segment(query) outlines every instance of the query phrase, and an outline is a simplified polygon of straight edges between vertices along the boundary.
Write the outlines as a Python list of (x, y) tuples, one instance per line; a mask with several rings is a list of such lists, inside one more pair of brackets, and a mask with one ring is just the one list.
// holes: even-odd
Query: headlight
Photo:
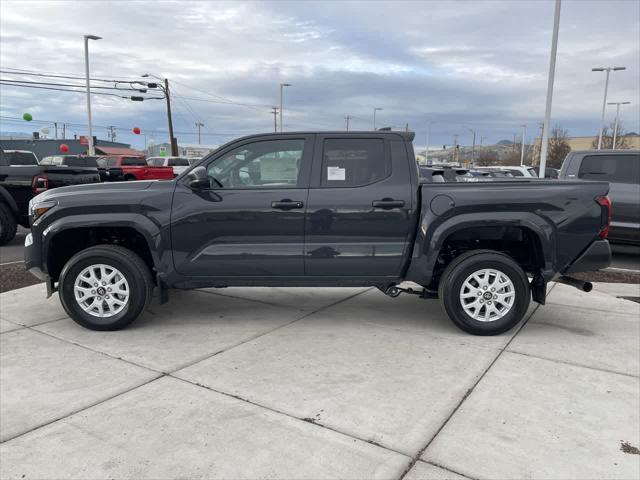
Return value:
[(32, 222), (33, 222), (40, 217), (45, 213), (52, 208), (57, 205), (57, 202), (53, 200), (47, 200), (49, 201), (34, 202), (30, 202), (30, 214)]

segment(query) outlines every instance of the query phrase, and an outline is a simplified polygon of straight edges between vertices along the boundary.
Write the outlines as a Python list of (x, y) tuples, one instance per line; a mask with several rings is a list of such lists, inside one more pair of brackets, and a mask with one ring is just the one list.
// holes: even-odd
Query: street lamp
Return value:
[(429, 123), (428, 121), (427, 136), (427, 140), (425, 154), (425, 163), (429, 164), (428, 163), (428, 155), (430, 142), (431, 126), (432, 124), (437, 123), (434, 121), (430, 121)]
[(292, 84), (286, 83), (280, 83), (280, 110), (279, 114), (280, 114), (279, 118), (280, 122), (280, 132), (283, 132), (283, 91), (284, 87), (288, 87), (293, 85)]
[(471, 166), (475, 166), (475, 149), (476, 135), (476, 131), (471, 128), (467, 126), (463, 127), (470, 131), (473, 135), (472, 151), (472, 155)]
[(84, 35), (84, 44), (85, 62), (86, 84), (87, 109), (88, 115), (88, 155), (95, 155), (95, 151), (93, 143), (92, 126), (91, 104), (90, 99), (90, 80), (89, 67), (88, 44), (88, 40), (98, 40), (102, 38), (98, 36), (92, 35)]
[(373, 129), (375, 132), (376, 128), (376, 113), (377, 111), (381, 111), (384, 109), (380, 107), (374, 107), (373, 110)]
[(201, 142), (201, 132), (200, 128), (205, 126), (204, 124), (200, 122), (196, 122), (195, 125), (198, 129), (198, 144), (202, 143)]
[(618, 126), (619, 117), (620, 105), (625, 105), (630, 104), (629, 100), (624, 102), (610, 102), (607, 104), (612, 105), (616, 105), (616, 114), (615, 118), (614, 129), (612, 145), (612, 149), (615, 151)]
[(610, 72), (613, 71), (626, 70), (626, 67), (622, 66), (616, 67), (596, 67), (591, 70), (595, 72), (600, 72), (605, 71), (606, 73), (604, 92), (604, 96), (602, 108), (601, 118), (599, 131), (598, 146), (598, 150), (601, 149), (604, 120), (608, 87), (609, 77)]
[(523, 166), (524, 164), (525, 143), (526, 129), (526, 125), (521, 125), (522, 129), (521, 149), (521, 161), (520, 165)]

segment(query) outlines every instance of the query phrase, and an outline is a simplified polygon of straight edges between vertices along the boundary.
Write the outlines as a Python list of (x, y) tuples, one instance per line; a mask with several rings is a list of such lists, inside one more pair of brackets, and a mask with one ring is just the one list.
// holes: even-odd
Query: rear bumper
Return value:
[(594, 271), (606, 268), (611, 264), (611, 259), (612, 257), (610, 245), (608, 240), (599, 240), (594, 242), (562, 273), (565, 274)]

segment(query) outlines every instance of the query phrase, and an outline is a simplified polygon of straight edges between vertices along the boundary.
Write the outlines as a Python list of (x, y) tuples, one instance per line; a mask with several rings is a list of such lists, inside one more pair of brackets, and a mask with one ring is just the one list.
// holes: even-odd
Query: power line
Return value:
[[(14, 86), (24, 86), (17, 84), (40, 85), (52, 86), (69, 87), (74, 87), (86, 89), (86, 85), (78, 84), (50, 83), (52, 82), (40, 82), (23, 80), (7, 79), (0, 79), (1, 82), (9, 82), (17, 85)], [(103, 89), (125, 91), (132, 91), (144, 93), (146, 92), (146, 89), (127, 88), (123, 88), (91, 85), (90, 88), (93, 89)]]
[[(38, 72), (29, 70), (16, 69), (3, 66), (0, 70), (1, 73), (6, 73), (18, 75), (32, 76), (45, 77), (56, 78), (75, 79), (84, 80), (86, 77), (82, 75), (69, 75), (62, 73), (47, 73), (43, 71)], [(114, 83), (121, 82), (128, 83), (132, 81), (128, 80), (102, 79), (98, 78), (91, 78), (91, 80)]]

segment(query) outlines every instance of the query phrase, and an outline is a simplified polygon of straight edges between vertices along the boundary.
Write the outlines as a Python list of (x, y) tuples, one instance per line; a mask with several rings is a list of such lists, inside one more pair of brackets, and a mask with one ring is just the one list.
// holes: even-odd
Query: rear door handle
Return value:
[(271, 207), (275, 209), (287, 210), (303, 208), (304, 204), (300, 201), (295, 201), (288, 199), (284, 199), (280, 201), (275, 201), (271, 202)]
[(384, 199), (382, 200), (376, 200), (371, 203), (374, 208), (389, 209), (398, 208), (404, 207), (405, 203), (403, 200)]

